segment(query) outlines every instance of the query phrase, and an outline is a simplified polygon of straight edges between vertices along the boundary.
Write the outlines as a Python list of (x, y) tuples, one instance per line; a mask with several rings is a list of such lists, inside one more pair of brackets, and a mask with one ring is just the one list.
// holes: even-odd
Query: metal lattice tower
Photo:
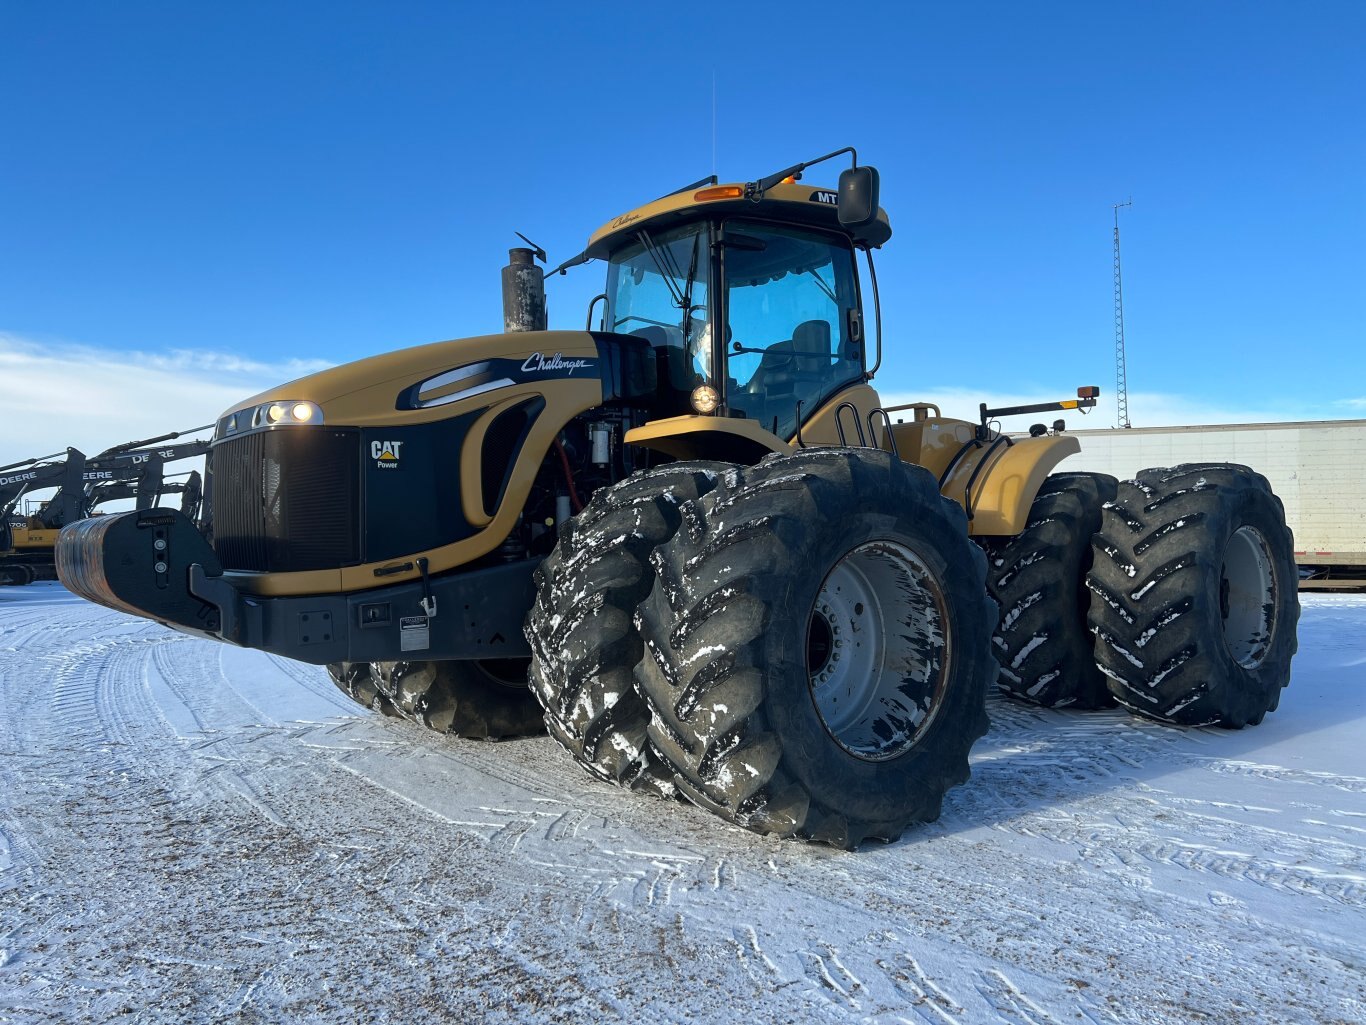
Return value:
[(1127, 381), (1122, 290), (1120, 239), (1118, 209), (1132, 205), (1132, 201), (1128, 200), (1123, 203), (1113, 205), (1114, 215), (1114, 233), (1113, 237), (1114, 257), (1115, 348), (1116, 374), (1117, 420), (1116, 426), (1120, 428), (1130, 428), (1127, 399)]

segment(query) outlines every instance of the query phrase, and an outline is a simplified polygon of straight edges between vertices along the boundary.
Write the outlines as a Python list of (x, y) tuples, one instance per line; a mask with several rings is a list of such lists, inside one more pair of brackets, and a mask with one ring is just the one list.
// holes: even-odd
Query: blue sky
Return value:
[[(1122, 216), (1131, 416), (1136, 424), (1366, 416), (1366, 132), (1366, 4), (1004, 3), (731, 6), (399, 3), (37, 4), (0, 1), (0, 462), (75, 442), (89, 447), (211, 419), (226, 403), (309, 368), (409, 345), (499, 329), (499, 270), (518, 229), (564, 260), (607, 218), (715, 170), (725, 180), (745, 180), (850, 143), (878, 169), (895, 234), (878, 259), (888, 357), (877, 383), (887, 397), (940, 399), (965, 416), (983, 399), (1063, 397), (1080, 383), (1114, 390), (1110, 205), (1133, 197)], [(603, 274), (594, 264), (550, 283), (552, 326), (578, 327)], [(1113, 423), (1113, 406), (1086, 425)]]

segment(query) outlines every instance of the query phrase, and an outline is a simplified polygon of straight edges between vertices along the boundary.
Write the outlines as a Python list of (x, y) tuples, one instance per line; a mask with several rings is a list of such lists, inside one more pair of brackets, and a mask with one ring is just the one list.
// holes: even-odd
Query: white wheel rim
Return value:
[(813, 702), (826, 731), (847, 753), (866, 761), (882, 761), (900, 756), (917, 742), (937, 709), (949, 671), (948, 618), (940, 582), (910, 549), (889, 540), (867, 542), (845, 554), (831, 569), (818, 594), (808, 620), (806, 657), (809, 687)]
[(1220, 601), (1224, 641), (1233, 660), (1245, 669), (1255, 669), (1265, 658), (1273, 631), (1276, 600), (1276, 582), (1268, 545), (1263, 536), (1251, 526), (1243, 526), (1233, 533), (1226, 545), (1221, 566)]

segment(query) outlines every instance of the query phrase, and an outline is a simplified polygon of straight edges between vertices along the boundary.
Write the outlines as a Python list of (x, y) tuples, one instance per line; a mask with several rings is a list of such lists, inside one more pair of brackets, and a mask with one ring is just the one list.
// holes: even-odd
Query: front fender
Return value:
[(796, 449), (753, 420), (699, 415), (686, 415), (649, 422), (625, 433), (624, 442), (662, 452), (677, 459), (712, 459), (738, 463), (755, 463), (772, 452), (790, 453)]

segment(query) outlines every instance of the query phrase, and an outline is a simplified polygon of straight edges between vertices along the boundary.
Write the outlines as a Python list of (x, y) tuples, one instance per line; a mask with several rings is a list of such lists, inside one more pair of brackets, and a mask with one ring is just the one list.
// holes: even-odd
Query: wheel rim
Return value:
[(865, 543), (847, 553), (832, 567), (818, 594), (808, 622), (806, 655), (809, 691), (826, 732), (849, 754), (866, 761), (885, 761), (907, 752), (919, 739), (936, 712), (949, 674), (948, 619), (943, 593), (937, 579), (914, 553), (896, 542), (882, 540)]
[(1275, 624), (1276, 586), (1274, 569), (1267, 542), (1257, 530), (1244, 525), (1231, 536), (1225, 548), (1221, 570), (1220, 606), (1225, 644), (1234, 662), (1247, 669), (1256, 668), (1265, 658)]
[(515, 689), (527, 687), (528, 674), (530, 662), (529, 658), (480, 659), (477, 664), (481, 671), (496, 683), (506, 687)]

